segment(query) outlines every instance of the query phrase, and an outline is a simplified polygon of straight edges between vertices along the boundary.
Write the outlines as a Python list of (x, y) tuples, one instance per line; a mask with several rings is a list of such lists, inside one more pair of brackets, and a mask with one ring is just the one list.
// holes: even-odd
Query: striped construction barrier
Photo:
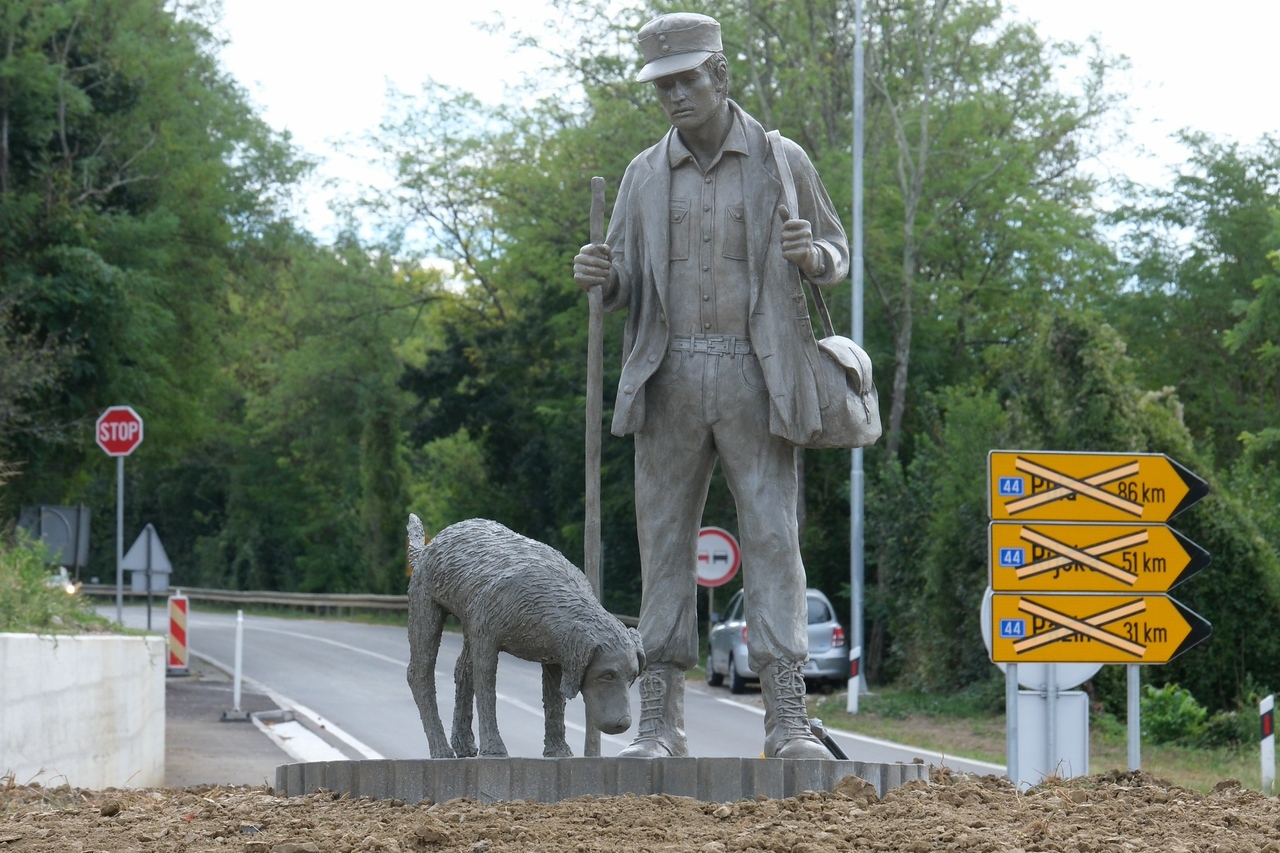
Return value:
[(168, 662), (167, 671), (169, 675), (185, 675), (189, 674), (188, 663), (188, 633), (187, 629), (189, 606), (187, 597), (179, 591), (169, 597), (169, 615), (170, 623), (168, 639)]

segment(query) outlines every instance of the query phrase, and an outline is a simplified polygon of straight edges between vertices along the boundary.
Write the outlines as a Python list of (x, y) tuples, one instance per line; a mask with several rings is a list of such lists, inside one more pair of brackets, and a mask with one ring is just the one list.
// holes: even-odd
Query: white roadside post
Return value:
[(1276, 767), (1275, 750), (1274, 713), (1274, 693), (1264, 698), (1260, 703), (1261, 743), (1261, 787), (1264, 794), (1270, 797), (1275, 791)]

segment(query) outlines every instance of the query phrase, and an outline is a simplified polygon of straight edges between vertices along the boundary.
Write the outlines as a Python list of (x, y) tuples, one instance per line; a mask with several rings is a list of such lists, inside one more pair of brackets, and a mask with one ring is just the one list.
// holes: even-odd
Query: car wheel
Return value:
[(728, 664), (728, 672), (730, 680), (730, 692), (734, 694), (743, 694), (746, 690), (746, 681), (740, 674), (737, 669), (732, 657), (730, 657)]
[(708, 656), (706, 668), (706, 679), (709, 686), (713, 687), (717, 687), (723, 684), (724, 676), (714, 670), (710, 656)]

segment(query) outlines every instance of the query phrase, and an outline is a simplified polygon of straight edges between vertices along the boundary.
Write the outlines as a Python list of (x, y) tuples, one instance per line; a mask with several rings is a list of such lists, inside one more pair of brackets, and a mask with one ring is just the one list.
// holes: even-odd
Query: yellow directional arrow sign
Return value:
[(1211, 561), (1208, 552), (1167, 526), (1155, 525), (994, 522), (989, 527), (989, 546), (992, 589), (996, 592), (1064, 593), (1075, 592), (1108, 592), (1163, 593), (1202, 570)]
[(1069, 595), (997, 594), (992, 597), (992, 660), (997, 663), (1108, 663), (1163, 664), (1207, 638), (1212, 630), (1208, 622), (1173, 599), (1158, 595)]
[(989, 454), (988, 489), (991, 520), (1129, 522), (1163, 523), (1207, 495), (1208, 483), (1162, 454), (1077, 453), (1005, 451), (993, 451)]

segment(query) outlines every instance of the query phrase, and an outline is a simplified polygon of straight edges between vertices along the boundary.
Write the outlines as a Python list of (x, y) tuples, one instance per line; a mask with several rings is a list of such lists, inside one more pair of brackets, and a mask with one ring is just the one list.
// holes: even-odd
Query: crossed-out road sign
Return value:
[(1165, 522), (1209, 493), (1207, 482), (1162, 454), (1136, 454), (994, 451), (989, 454), (989, 506), (991, 519), (1027, 521)]
[(991, 586), (995, 592), (1110, 592), (1163, 593), (1201, 571), (1211, 561), (1208, 552), (1173, 529), (1163, 525), (1142, 525), (994, 522), (989, 527)]
[(1211, 624), (1173, 599), (1162, 595), (1065, 595), (995, 594), (992, 599), (992, 661), (999, 663), (1043, 662), (1120, 663), (1163, 664), (1210, 636)]

